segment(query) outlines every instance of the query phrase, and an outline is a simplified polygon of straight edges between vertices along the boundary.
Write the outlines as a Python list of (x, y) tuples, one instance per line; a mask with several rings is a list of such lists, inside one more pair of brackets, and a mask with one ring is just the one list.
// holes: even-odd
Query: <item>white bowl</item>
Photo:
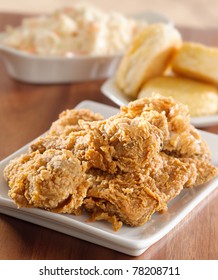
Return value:
[[(24, 82), (40, 84), (67, 83), (91, 80), (104, 79), (113, 76), (119, 64), (122, 53), (114, 55), (96, 56), (86, 55), (88, 56), (76, 56), (71, 58), (67, 57), (47, 57), (29, 54), (6, 46), (0, 43), (0, 54), (6, 67), (8, 74), (13, 78)], [(132, 17), (142, 19), (148, 22), (148, 24), (158, 22), (173, 24), (165, 16), (157, 13), (148, 11), (137, 15), (132, 15)], [(4, 36), (3, 32), (0, 36), (0, 40)]]
[(112, 76), (119, 63), (122, 54), (111, 56), (80, 56), (71, 58), (63, 57), (43, 57), (24, 53), (8, 47), (0, 45), (0, 54), (6, 67), (8, 74), (13, 78), (24, 82), (41, 84), (58, 83), (67, 83), (106, 78)]

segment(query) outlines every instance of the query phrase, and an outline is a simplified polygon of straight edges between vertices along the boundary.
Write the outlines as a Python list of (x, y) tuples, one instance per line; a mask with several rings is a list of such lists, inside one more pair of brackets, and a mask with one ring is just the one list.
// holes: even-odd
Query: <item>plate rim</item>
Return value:
[[(120, 106), (125, 106), (130, 102), (135, 100), (130, 98), (129, 98), (123, 95), (120, 91), (116, 86), (115, 80), (115, 76), (111, 77), (105, 81), (104, 82), (101, 87), (101, 93), (107, 97), (116, 104)], [(195, 126), (197, 128), (203, 128), (207, 126), (212, 126), (218, 124), (218, 113), (212, 115), (196, 117), (192, 117), (190, 118), (191, 124)]]

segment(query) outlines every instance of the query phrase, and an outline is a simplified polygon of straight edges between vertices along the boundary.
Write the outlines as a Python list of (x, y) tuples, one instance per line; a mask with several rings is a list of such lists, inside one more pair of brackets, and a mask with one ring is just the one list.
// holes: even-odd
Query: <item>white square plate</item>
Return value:
[[(110, 78), (112, 79), (108, 79), (102, 86), (101, 89), (102, 93), (114, 102), (120, 106), (127, 105), (132, 99), (124, 95), (115, 84), (115, 80), (114, 78)], [(218, 114), (213, 114), (215, 115), (211, 115), (199, 117), (193, 117), (191, 118), (191, 122), (195, 127), (202, 128), (207, 126), (211, 126), (217, 124), (218, 124)]]
[[(114, 232), (110, 224), (106, 222), (101, 221), (90, 223), (86, 222), (87, 216), (83, 215), (79, 216), (75, 216), (68, 214), (58, 214), (49, 212), (41, 209), (27, 208), (18, 209), (12, 200), (8, 197), (7, 193), (9, 188), (3, 177), (3, 169), (9, 162), (13, 158), (27, 151), (29, 143), (15, 153), (0, 162), (0, 212), (23, 220), (49, 228), (96, 244), (106, 247), (134, 256), (140, 255), (149, 247), (160, 239), (182, 220), (191, 210), (211, 192), (218, 186), (218, 176), (208, 183), (192, 189), (185, 189), (174, 199), (168, 204), (169, 208), (168, 212), (164, 214), (154, 214), (151, 220), (144, 225), (139, 227), (131, 228), (124, 225), (119, 232)], [(87, 108), (99, 113), (107, 117), (119, 111), (115, 108), (91, 101), (83, 101), (76, 108)], [(218, 165), (218, 156), (216, 150), (216, 144), (218, 140), (218, 136), (210, 133), (200, 132), (202, 136), (208, 143), (212, 154), (212, 160), (213, 164)]]

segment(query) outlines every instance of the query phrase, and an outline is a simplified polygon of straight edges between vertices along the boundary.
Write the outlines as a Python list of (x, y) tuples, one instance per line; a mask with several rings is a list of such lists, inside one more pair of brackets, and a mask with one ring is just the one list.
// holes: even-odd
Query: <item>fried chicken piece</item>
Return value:
[(75, 142), (76, 141), (71, 141), (71, 138), (68, 136), (63, 135), (63, 134), (59, 136), (47, 134), (47, 135), (38, 138), (30, 145), (29, 150), (30, 154), (31, 153), (35, 151), (39, 151), (40, 153), (44, 153), (46, 150), (51, 149), (61, 150), (63, 149), (72, 151), (71, 150), (73, 149)]
[[(163, 132), (142, 117), (131, 119), (125, 117), (119, 118), (108, 119), (104, 121), (92, 122), (88, 123), (84, 122), (80, 124), (86, 132), (85, 136), (77, 138), (73, 150), (74, 155), (79, 159), (88, 163), (89, 168), (97, 168), (103, 171), (106, 171), (112, 174), (118, 171), (129, 172), (140, 170), (143, 168), (146, 162), (151, 160), (160, 151), (163, 139)], [(160, 115), (161, 121), (166, 124), (164, 116)]]
[(76, 159), (70, 151), (64, 150), (56, 150), (50, 149), (41, 154), (37, 151), (29, 154), (23, 155), (11, 161), (4, 171), (4, 175), (10, 186), (9, 195), (16, 203), (20, 207), (38, 207), (57, 212), (78, 214), (84, 198), (86, 194), (89, 184), (85, 176), (84, 169), (81, 165), (78, 159)]
[(92, 181), (92, 186), (88, 189), (87, 197), (84, 201), (84, 208), (93, 214), (91, 220), (105, 219), (113, 223), (114, 230), (118, 230), (122, 224), (121, 222), (125, 223), (131, 226), (138, 226), (143, 224), (149, 220), (154, 212), (159, 211), (165, 208), (168, 202), (181, 192), (181, 191), (186, 183), (193, 184), (197, 176), (197, 171), (193, 163), (186, 163), (182, 162), (178, 159), (168, 156), (162, 153), (155, 158), (154, 162), (147, 163), (147, 165), (143, 172), (122, 173), (110, 175), (106, 173), (97, 172), (91, 175)]
[[(134, 118), (138, 116), (143, 116), (147, 118), (147, 113), (151, 111), (155, 111), (163, 114), (166, 116), (168, 125), (168, 133), (169, 137), (165, 137), (163, 145), (163, 151), (168, 154), (180, 158), (197, 158), (207, 160), (209, 161), (211, 157), (209, 149), (207, 144), (203, 140), (200, 136), (196, 129), (190, 124), (190, 117), (188, 107), (170, 97), (166, 98), (159, 95), (155, 95), (149, 98), (144, 98), (128, 103), (130, 105), (121, 107), (121, 112), (127, 116), (127, 117)], [(152, 119), (155, 121), (154, 125), (160, 128), (159, 120), (158, 119)]]
[(29, 152), (37, 151), (37, 150), (41, 153), (48, 149), (57, 149), (59, 150), (64, 149), (71, 150), (74, 144), (68, 136), (72, 132), (78, 132), (82, 130), (79, 124), (80, 120), (89, 121), (102, 120), (103, 118), (102, 114), (95, 113), (88, 109), (74, 109), (70, 110), (66, 110), (62, 112), (59, 116), (58, 120), (53, 122), (48, 132), (45, 136), (40, 137), (30, 145)]
[[(59, 149), (66, 149), (71, 150), (76, 157), (82, 162), (86, 162), (89, 168), (96, 168), (111, 173), (115, 173), (119, 170), (126, 172), (142, 169), (146, 162), (151, 160), (161, 150), (163, 139), (167, 137), (167, 121), (164, 115), (153, 111), (151, 111), (147, 117), (141, 116), (131, 119), (120, 115), (101, 121), (86, 122), (82, 121), (79, 122), (80, 127), (80, 131), (75, 131), (66, 136), (62, 135), (58, 137), (48, 135), (39, 139), (31, 145), (31, 151), (39, 150), (41, 153), (50, 148)], [(153, 125), (154, 119), (158, 119), (161, 129), (157, 128), (157, 126)]]
[(181, 158), (180, 160), (185, 163), (194, 164), (197, 171), (197, 175), (195, 179), (195, 181), (190, 184), (185, 184), (184, 188), (185, 187), (196, 187), (208, 182), (209, 181), (218, 175), (218, 169), (217, 167), (212, 165), (211, 163), (204, 160), (199, 159), (185, 158)]
[(103, 116), (99, 113), (95, 113), (88, 109), (72, 109), (70, 110), (66, 110), (62, 112), (59, 116), (58, 120), (54, 122), (49, 130), (49, 134), (52, 135), (58, 136), (63, 134), (66, 135), (73, 131), (79, 131), (80, 129), (79, 123), (78, 125), (79, 120), (90, 121), (103, 120)]

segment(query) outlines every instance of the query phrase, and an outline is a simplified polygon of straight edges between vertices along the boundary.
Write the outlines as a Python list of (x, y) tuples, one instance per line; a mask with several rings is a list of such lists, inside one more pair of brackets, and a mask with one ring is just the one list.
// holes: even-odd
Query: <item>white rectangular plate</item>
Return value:
[[(110, 78), (112, 79), (108, 79), (102, 86), (101, 89), (102, 93), (114, 102), (120, 106), (127, 105), (131, 100), (132, 102), (131, 98), (128, 97), (123, 94), (116, 85), (115, 83), (115, 79), (114, 78)], [(213, 114), (215, 115), (211, 115), (199, 117), (193, 117), (191, 118), (191, 122), (195, 127), (202, 128), (207, 126), (211, 126), (217, 124), (218, 124), (218, 114)]]
[[(101, 221), (90, 223), (86, 222), (88, 216), (83, 215), (79, 216), (75, 216), (67, 214), (58, 214), (39, 209), (29, 208), (24, 208), (18, 209), (12, 200), (8, 197), (7, 193), (9, 189), (3, 177), (3, 169), (9, 162), (13, 158), (27, 152), (28, 144), (15, 153), (0, 162), (0, 212), (23, 220), (49, 228), (96, 244), (106, 247), (134, 256), (140, 255), (149, 247), (160, 239), (174, 227), (201, 201), (218, 186), (218, 177), (208, 183), (192, 189), (185, 189), (174, 199), (169, 204), (169, 209), (167, 213), (163, 214), (154, 214), (151, 220), (144, 225), (139, 227), (132, 228), (124, 225), (119, 232), (114, 232), (110, 224), (106, 222)], [(102, 114), (105, 118), (115, 114), (119, 111), (112, 107), (91, 101), (83, 101), (76, 108), (87, 108)], [(200, 132), (202, 136), (208, 143), (212, 154), (212, 160), (213, 164), (218, 165), (218, 156), (216, 150), (216, 144), (218, 140), (218, 136), (210, 133)]]

